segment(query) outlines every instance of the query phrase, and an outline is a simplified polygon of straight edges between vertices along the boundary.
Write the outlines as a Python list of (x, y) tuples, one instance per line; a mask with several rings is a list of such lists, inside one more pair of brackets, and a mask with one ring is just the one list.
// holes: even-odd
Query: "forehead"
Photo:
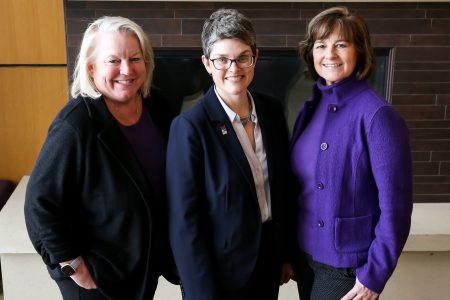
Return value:
[(328, 24), (323, 24), (319, 26), (314, 35), (314, 41), (319, 40), (323, 40), (328, 38), (332, 36), (335, 37), (340, 40), (350, 41), (350, 43), (353, 39), (353, 36), (351, 30), (343, 25), (344, 24), (338, 22), (332, 25)]
[(133, 50), (140, 50), (140, 46), (139, 42), (137, 38), (133, 33), (129, 32), (103, 32), (98, 34), (96, 38), (94, 46), (97, 51), (108, 52), (112, 52), (126, 50), (130, 51)]
[(251, 51), (251, 47), (245, 43), (238, 39), (221, 39), (212, 44), (210, 53), (216, 55), (231, 55), (240, 54), (247, 51)]

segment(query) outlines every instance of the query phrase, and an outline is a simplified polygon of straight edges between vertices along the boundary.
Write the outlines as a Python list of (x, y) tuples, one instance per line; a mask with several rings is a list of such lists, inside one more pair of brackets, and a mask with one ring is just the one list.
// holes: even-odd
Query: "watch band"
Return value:
[(73, 269), (76, 270), (80, 264), (82, 259), (82, 258), (83, 257), (79, 256), (73, 260), (72, 261), (70, 264)]
[(61, 272), (67, 276), (71, 276), (71, 275), (75, 274), (76, 270), (80, 264), (83, 257), (79, 256), (78, 257), (71, 261), (70, 263), (66, 263), (61, 266)]

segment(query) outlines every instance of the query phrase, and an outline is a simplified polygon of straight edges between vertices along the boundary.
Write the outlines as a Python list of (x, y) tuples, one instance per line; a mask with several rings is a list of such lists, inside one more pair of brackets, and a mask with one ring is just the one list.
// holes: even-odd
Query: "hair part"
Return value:
[(128, 33), (134, 35), (139, 42), (145, 64), (146, 74), (146, 78), (140, 89), (142, 96), (146, 97), (150, 95), (150, 91), (154, 67), (154, 57), (150, 42), (146, 34), (142, 28), (134, 22), (127, 18), (121, 17), (115, 17), (105, 16), (96, 20), (88, 26), (84, 34), (76, 61), (74, 72), (72, 78), (71, 95), (74, 99), (79, 96), (88, 97), (96, 99), (102, 96), (89, 73), (88, 66), (93, 64), (96, 58), (96, 43), (99, 36), (105, 33), (120, 33), (124, 34)]
[(357, 62), (354, 72), (359, 80), (367, 79), (372, 73), (374, 66), (374, 55), (368, 27), (366, 23), (360, 15), (346, 7), (332, 7), (321, 12), (317, 15), (309, 22), (306, 34), (304, 40), (299, 43), (299, 56), (306, 62), (308, 74), (313, 80), (317, 80), (319, 76), (314, 66), (313, 51), (314, 43), (318, 40), (325, 39), (338, 27), (343, 39), (354, 44), (357, 55)]
[(210, 57), (212, 46), (218, 41), (225, 39), (236, 39), (250, 46), (254, 55), (256, 52), (256, 34), (253, 25), (249, 19), (235, 9), (219, 9), (211, 14), (211, 16), (205, 20), (201, 36), (203, 52), (206, 58)]

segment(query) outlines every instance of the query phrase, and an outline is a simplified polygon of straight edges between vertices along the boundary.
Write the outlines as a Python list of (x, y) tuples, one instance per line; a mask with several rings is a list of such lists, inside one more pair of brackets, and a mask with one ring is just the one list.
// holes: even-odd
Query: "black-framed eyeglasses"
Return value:
[(230, 68), (233, 62), (240, 68), (246, 68), (251, 67), (254, 63), (254, 61), (255, 55), (241, 55), (236, 58), (237, 59), (232, 59), (225, 57), (221, 57), (213, 59), (210, 59), (214, 66), (217, 70), (226, 70)]

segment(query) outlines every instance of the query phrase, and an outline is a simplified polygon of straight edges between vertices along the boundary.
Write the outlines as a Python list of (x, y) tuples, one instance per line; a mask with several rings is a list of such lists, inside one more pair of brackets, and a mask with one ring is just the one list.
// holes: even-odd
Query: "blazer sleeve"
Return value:
[(51, 126), (46, 140), (42, 148), (28, 183), (26, 194), (24, 211), (27, 230), (32, 243), (47, 265), (54, 266), (61, 262), (78, 256), (80, 252), (72, 242), (75, 238), (70, 221), (72, 219), (73, 203), (75, 203), (76, 191), (73, 189), (77, 172), (76, 168), (80, 164), (81, 142), (75, 129), (63, 121), (57, 120)]
[(171, 245), (183, 288), (185, 292), (185, 300), (213, 300), (219, 297), (216, 284), (215, 273), (212, 266), (211, 256), (208, 247), (205, 231), (208, 225), (203, 223), (202, 214), (205, 210), (204, 195), (203, 151), (200, 134), (190, 122), (182, 116), (175, 118), (172, 124), (169, 137), (166, 168), (169, 216), (169, 236)]
[(383, 290), (385, 285), (395, 268), (399, 257), (408, 237), (411, 222), (412, 204), (412, 161), (408, 129), (402, 118), (389, 106), (383, 106), (377, 111), (372, 119), (367, 136), (367, 142), (372, 172), (378, 191), (380, 214), (379, 220), (375, 226), (375, 237), (369, 249), (367, 263), (356, 269), (357, 276), (363, 285), (374, 291), (379, 293)]

